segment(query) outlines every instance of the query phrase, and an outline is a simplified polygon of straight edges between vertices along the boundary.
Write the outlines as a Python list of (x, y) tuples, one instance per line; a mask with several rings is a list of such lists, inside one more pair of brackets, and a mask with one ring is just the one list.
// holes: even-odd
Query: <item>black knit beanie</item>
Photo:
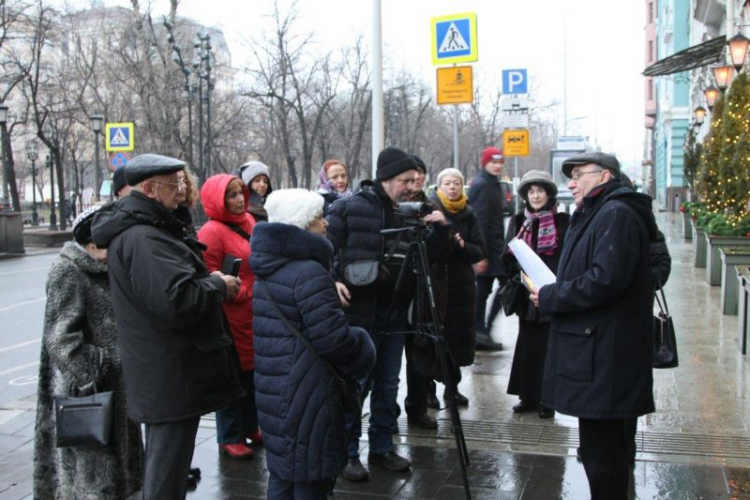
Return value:
[(376, 181), (382, 181), (390, 179), (400, 174), (409, 170), (417, 170), (417, 164), (412, 156), (397, 148), (389, 147), (382, 150), (379, 154), (377, 162)]

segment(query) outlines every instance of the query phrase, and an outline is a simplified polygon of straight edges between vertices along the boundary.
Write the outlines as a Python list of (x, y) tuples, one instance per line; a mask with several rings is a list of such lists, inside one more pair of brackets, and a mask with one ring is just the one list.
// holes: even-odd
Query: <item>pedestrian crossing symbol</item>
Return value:
[(465, 62), (474, 62), (478, 60), (477, 39), (477, 25), (475, 12), (455, 15), (432, 18), (433, 64), (449, 64)]
[(105, 128), (106, 146), (106, 150), (109, 152), (113, 152), (134, 151), (134, 123), (107, 123)]

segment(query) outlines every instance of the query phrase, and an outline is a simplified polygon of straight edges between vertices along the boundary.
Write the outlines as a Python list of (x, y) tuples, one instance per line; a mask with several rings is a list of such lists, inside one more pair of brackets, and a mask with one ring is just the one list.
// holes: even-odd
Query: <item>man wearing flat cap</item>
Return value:
[(129, 417), (146, 425), (146, 453), (143, 483), (143, 499), (184, 498), (197, 429), (201, 416), (227, 404), (241, 394), (229, 335), (225, 329), (222, 314), (222, 302), (239, 291), (239, 279), (217, 272), (209, 273), (201, 258), (198, 243), (186, 237), (183, 224), (170, 213), (178, 206), (178, 193), (186, 187), (178, 181), (177, 173), (186, 166), (179, 160), (154, 154), (136, 156), (125, 168), (125, 177), (132, 190), (129, 195), (100, 210), (92, 226), (93, 240), (99, 248), (108, 248), (108, 270), (119, 338)]
[[(395, 290), (395, 283), (408, 250), (408, 238), (402, 233), (382, 235), (380, 230), (404, 227), (405, 223), (397, 214), (396, 208), (398, 203), (411, 200), (416, 192), (417, 164), (412, 156), (397, 148), (389, 147), (379, 153), (375, 182), (364, 180), (352, 196), (336, 200), (329, 209), (327, 235), (334, 248), (334, 273), (339, 296), (350, 323), (365, 328), (370, 334), (376, 348), (377, 358), (375, 369), (368, 378), (372, 383), (370, 404), (369, 449), (369, 463), (398, 471), (408, 470), (412, 462), (395, 453), (391, 434), (397, 427), (398, 407), (396, 403), (405, 338), (403, 334), (384, 333), (413, 331), (407, 320), (407, 308), (414, 295), (414, 275), (409, 273), (400, 290)], [(348, 420), (354, 425), (348, 447), (349, 461), (343, 473), (344, 478), (353, 481), (366, 481), (370, 473), (362, 466), (359, 456), (359, 439), (361, 432), (361, 415), (352, 416)], [(426, 237), (428, 251), (436, 254), (448, 244), (449, 233), (444, 215), (438, 210), (424, 217), (424, 221), (432, 226)], [(395, 306), (389, 321), (386, 315), (393, 300)]]
[(579, 418), (580, 454), (588, 478), (592, 499), (626, 499), (628, 487), (628, 428), (633, 419), (654, 411), (652, 370), (653, 286), (648, 248), (657, 231), (651, 208), (651, 198), (623, 185), (618, 160), (612, 155), (596, 152), (571, 157), (563, 163), (562, 170), (567, 177), (576, 205), (562, 249), (555, 283), (531, 291), (531, 300), (537, 304), (541, 315), (551, 317), (550, 335), (543, 381), (542, 402), (545, 406)]

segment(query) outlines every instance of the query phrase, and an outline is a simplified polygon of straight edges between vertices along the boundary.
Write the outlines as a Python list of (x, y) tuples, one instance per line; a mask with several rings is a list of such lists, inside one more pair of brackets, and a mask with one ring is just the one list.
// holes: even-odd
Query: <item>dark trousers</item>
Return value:
[(492, 307), (490, 313), (490, 317), (485, 320), (487, 300), (492, 290), (494, 283), (497, 278), (494, 276), (477, 276), (476, 279), (477, 298), (476, 303), (476, 327), (479, 332), (487, 332), (491, 330), (492, 324), (500, 308)]
[(427, 393), (431, 390), (431, 380), (418, 372), (415, 368), (412, 360), (413, 352), (412, 346), (415, 335), (407, 333), (405, 341), (407, 394), (404, 405), (407, 414), (418, 414), (426, 412)]
[(283, 480), (271, 472), (269, 476), (267, 495), (268, 500), (285, 500), (289, 499), (300, 500), (325, 500), (332, 483), (332, 479), (323, 481), (308, 483), (296, 483)]
[(195, 440), (200, 419), (196, 417), (188, 420), (161, 424), (145, 424), (145, 458), (142, 496), (143, 500), (184, 500), (186, 493), (188, 475), (195, 445)]
[(228, 444), (245, 443), (245, 436), (258, 430), (257, 411), (255, 403), (254, 370), (239, 372), (240, 382), (245, 392), (245, 396), (233, 402), (229, 405), (216, 411), (217, 443), (222, 444)]
[(581, 450), (581, 458), (589, 483), (592, 500), (627, 500), (629, 474), (628, 465), (628, 434), (625, 419), (607, 420), (596, 420), (579, 418), (579, 431)]

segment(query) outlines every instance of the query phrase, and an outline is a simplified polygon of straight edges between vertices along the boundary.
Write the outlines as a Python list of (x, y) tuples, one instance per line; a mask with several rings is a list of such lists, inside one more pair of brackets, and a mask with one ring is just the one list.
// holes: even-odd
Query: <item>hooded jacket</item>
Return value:
[[(227, 187), (231, 181), (239, 178), (226, 174), (219, 174), (206, 180), (201, 190), (201, 198), (206, 215), (211, 219), (198, 231), (198, 238), (207, 248), (202, 254), (209, 272), (218, 271), (228, 272), (227, 264), (234, 259), (242, 259), (239, 275), (242, 283), (238, 294), (231, 299), (224, 301), (223, 308), (229, 324), (229, 329), (239, 356), (242, 371), (254, 370), (252, 290), (254, 278), (249, 261), (251, 250), (249, 240), (231, 227), (238, 228), (251, 236), (256, 222), (247, 212), (237, 215), (231, 213), (225, 208), (224, 199)], [(246, 212), (249, 206), (249, 191), (246, 185), (242, 184)]]
[(92, 226), (93, 241), (101, 248), (108, 248), (108, 268), (130, 416), (136, 421), (144, 423), (161, 423), (194, 418), (226, 405), (242, 393), (237, 376), (237, 362), (231, 348), (231, 339), (225, 329), (221, 305), (226, 293), (225, 283), (217, 276), (211, 276), (197, 252), (198, 242), (186, 239), (183, 225), (161, 204), (135, 191), (128, 196), (99, 211)]
[(656, 225), (651, 209), (651, 198), (620, 186), (616, 180), (603, 185), (598, 194), (585, 198), (583, 209), (574, 212), (562, 249), (555, 283), (541, 288), (539, 292), (539, 310), (542, 315), (551, 316), (550, 337), (544, 375), (542, 403), (567, 415), (592, 419), (623, 419), (637, 417), (654, 411), (652, 366), (653, 288), (649, 255), (650, 240), (656, 237)]
[[(339, 474), (347, 461), (344, 413), (337, 383), (326, 368), (274, 312), (265, 292), (256, 281), (254, 290), (256, 369), (255, 374), (256, 402), (260, 426), (263, 430), (268, 470), (283, 480), (293, 482), (309, 482), (329, 479)], [(263, 280), (274, 302), (290, 323), (311, 342), (317, 352), (331, 363), (342, 375), (355, 379), (363, 377), (373, 368), (375, 361), (374, 347), (366, 331), (349, 325), (342, 310), (329, 269), (332, 252), (331, 244), (323, 237), (291, 225), (278, 223), (265, 223), (256, 226), (252, 241), (251, 265), (259, 281)]]

